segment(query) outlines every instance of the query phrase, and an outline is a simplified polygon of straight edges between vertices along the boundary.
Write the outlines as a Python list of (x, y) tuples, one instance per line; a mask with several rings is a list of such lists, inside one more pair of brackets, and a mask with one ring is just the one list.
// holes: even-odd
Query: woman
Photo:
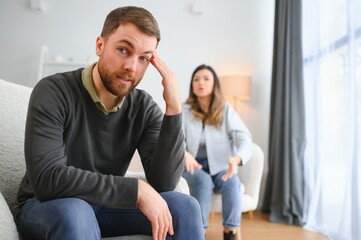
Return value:
[(241, 220), (241, 200), (240, 183), (237, 174), (237, 167), (247, 162), (250, 158), (252, 154), (252, 145), (251, 134), (236, 112), (231, 106), (224, 102), (221, 91), (219, 78), (212, 67), (205, 65), (201, 65), (195, 69), (192, 75), (189, 96), (186, 102), (183, 106), (183, 125), (184, 129), (186, 150), (184, 159), (186, 168), (183, 174), (190, 188), (191, 195), (197, 199), (201, 207), (204, 230), (207, 231), (210, 208), (211, 206), (211, 196), (213, 191), (222, 193), (222, 210), (224, 230), (224, 239), (234, 239)]

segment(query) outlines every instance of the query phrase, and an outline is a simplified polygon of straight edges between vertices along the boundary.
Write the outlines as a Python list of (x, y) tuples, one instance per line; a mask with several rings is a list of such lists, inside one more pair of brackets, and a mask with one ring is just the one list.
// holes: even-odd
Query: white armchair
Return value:
[[(264, 163), (264, 154), (261, 148), (257, 145), (253, 143), (253, 154), (251, 159), (244, 165), (238, 168), (238, 175), (243, 186), (242, 193), (242, 213), (248, 212), (250, 219), (253, 219), (253, 212), (257, 207), (258, 205), (260, 188), (263, 171)], [(221, 194), (216, 193), (212, 195), (212, 199), (211, 212), (222, 212), (222, 203)]]

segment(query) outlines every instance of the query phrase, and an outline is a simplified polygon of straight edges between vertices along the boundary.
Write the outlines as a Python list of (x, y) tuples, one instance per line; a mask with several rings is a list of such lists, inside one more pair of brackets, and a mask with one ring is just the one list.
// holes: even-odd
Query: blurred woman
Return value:
[(201, 207), (203, 224), (205, 232), (208, 226), (208, 222), (211, 205), (211, 196), (213, 192), (218, 192), (222, 194), (222, 213), (224, 229), (224, 239), (234, 239), (241, 222), (241, 198), (240, 183), (237, 173), (237, 167), (245, 163), (251, 158), (252, 152), (252, 144), (251, 135), (249, 131), (234, 109), (228, 104), (224, 102), (219, 79), (216, 73), (212, 67), (205, 65), (200, 65), (194, 71), (192, 75), (190, 87), (189, 96), (183, 106), (183, 125), (185, 136), (185, 144), (186, 150), (184, 159), (185, 163), (185, 169), (183, 176), (187, 181), (190, 188), (191, 195), (197, 199)]

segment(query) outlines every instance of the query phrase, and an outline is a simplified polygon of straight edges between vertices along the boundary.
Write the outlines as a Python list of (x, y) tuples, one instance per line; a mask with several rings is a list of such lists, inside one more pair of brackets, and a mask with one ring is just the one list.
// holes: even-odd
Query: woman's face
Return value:
[(192, 85), (193, 93), (199, 98), (201, 98), (210, 97), (213, 91), (214, 83), (214, 78), (212, 72), (207, 69), (203, 69), (196, 72), (192, 80)]

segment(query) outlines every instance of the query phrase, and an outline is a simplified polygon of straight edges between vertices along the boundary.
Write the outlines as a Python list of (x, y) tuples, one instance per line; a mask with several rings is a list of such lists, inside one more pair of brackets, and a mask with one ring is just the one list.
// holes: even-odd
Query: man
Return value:
[[(199, 207), (195, 199), (187, 195), (172, 191), (178, 182), (183, 170), (183, 135), (181, 127), (181, 105), (175, 76), (157, 54), (156, 48), (160, 40), (160, 32), (156, 21), (146, 9), (135, 7), (123, 7), (111, 11), (105, 21), (101, 35), (96, 40), (96, 53), (99, 57), (99, 62), (87, 68), (54, 75), (41, 80), (34, 89), (29, 104), (25, 135), (25, 155), (27, 171), (19, 189), (18, 198), (20, 208), (17, 217), (19, 231), (24, 239), (99, 239), (103, 237), (137, 234), (152, 235), (155, 240), (168, 238), (177, 239), (203, 239), (201, 217)], [(135, 89), (144, 74), (150, 62), (162, 76), (163, 94), (166, 107), (164, 116), (159, 107), (145, 91)], [(133, 154), (138, 149), (149, 184), (139, 179), (124, 177)]]

